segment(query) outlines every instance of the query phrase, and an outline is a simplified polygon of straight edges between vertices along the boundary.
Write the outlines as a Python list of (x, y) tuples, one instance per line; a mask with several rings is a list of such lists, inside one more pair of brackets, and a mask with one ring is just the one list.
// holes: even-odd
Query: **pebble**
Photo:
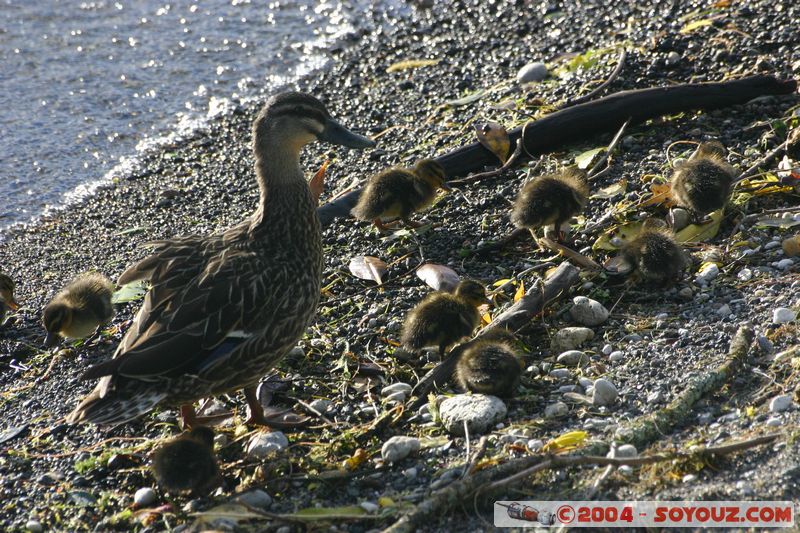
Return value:
[(272, 499), (264, 490), (256, 489), (241, 494), (236, 497), (236, 501), (243, 503), (251, 507), (265, 509), (272, 504)]
[(775, 352), (773, 343), (764, 335), (758, 335), (756, 339), (759, 348), (762, 353), (769, 355)]
[(309, 406), (314, 409), (323, 414), (331, 408), (332, 402), (322, 399), (317, 399), (309, 403)]
[(689, 483), (693, 482), (697, 480), (697, 475), (693, 474), (685, 474), (682, 479), (683, 483)]
[(776, 324), (781, 324), (788, 323), (794, 321), (796, 317), (796, 313), (791, 309), (782, 307), (774, 310), (773, 313), (772, 322)]
[(37, 520), (31, 519), (26, 522), (25, 527), (29, 532), (34, 533), (41, 533), (44, 529), (41, 523)]
[(251, 438), (246, 447), (246, 453), (248, 457), (260, 459), (285, 448), (289, 445), (288, 439), (283, 432), (277, 431), (272, 432), (261, 432), (256, 434)]
[(609, 355), (609, 360), (612, 362), (616, 362), (620, 361), (624, 359), (624, 352), (618, 350), (613, 352)]
[(638, 451), (634, 445), (628, 444), (624, 444), (619, 446), (616, 450), (616, 458), (634, 458), (638, 456)]
[(571, 376), (571, 372), (567, 369), (562, 368), (560, 369), (555, 369), (550, 371), (549, 375), (557, 379), (566, 379)]
[(633, 474), (633, 467), (629, 465), (623, 465), (618, 468), (618, 472), (629, 476)]
[(382, 445), (381, 452), (381, 456), (385, 462), (395, 463), (405, 458), (412, 453), (420, 450), (420, 441), (416, 437), (400, 436), (393, 436)]
[(402, 472), (404, 477), (407, 479), (412, 480), (416, 478), (418, 474), (418, 471), (416, 467), (412, 467), (407, 469)]
[(789, 258), (785, 258), (775, 263), (775, 265), (778, 269), (782, 270), (786, 270), (790, 268), (794, 265), (794, 261), (793, 260)]
[(732, 314), (731, 307), (727, 304), (723, 304), (718, 310), (717, 308), (716, 314), (723, 318), (727, 317)]
[(741, 281), (746, 282), (751, 280), (753, 276), (753, 273), (751, 269), (747, 268), (742, 268), (737, 274), (737, 278)]
[(610, 344), (605, 344), (602, 349), (601, 352), (605, 355), (609, 355), (612, 353), (613, 349), (612, 345)]
[(229, 440), (228, 436), (224, 433), (219, 433), (214, 436), (214, 442), (215, 446), (219, 447), (223, 447), (227, 445), (229, 441)]
[(522, 67), (518, 72), (516, 77), (518, 82), (521, 83), (538, 82), (544, 80), (548, 74), (547, 66), (541, 62), (531, 62)]
[(412, 386), (406, 383), (402, 382), (398, 382), (384, 387), (381, 391), (381, 396), (387, 397), (398, 392), (408, 393), (412, 391)]
[(605, 323), (609, 316), (609, 311), (598, 301), (582, 296), (578, 296), (573, 299), (573, 305), (569, 311), (574, 321), (584, 326), (593, 327)]
[(546, 406), (544, 412), (544, 416), (547, 418), (558, 418), (566, 416), (569, 412), (568, 406), (563, 402), (559, 401)]
[(660, 391), (656, 391), (652, 392), (647, 396), (646, 401), (648, 404), (660, 403), (663, 399), (664, 397), (662, 391), (658, 390)]
[(578, 380), (579, 384), (585, 389), (590, 388), (588, 387), (593, 387), (594, 382), (590, 379), (585, 377), (580, 377)]
[(135, 504), (141, 507), (145, 507), (151, 505), (155, 502), (157, 497), (155, 492), (152, 488), (148, 487), (144, 487), (139, 489), (135, 492), (134, 499)]
[(594, 333), (591, 329), (584, 327), (566, 327), (556, 332), (551, 341), (551, 350), (560, 353), (565, 351), (577, 349), (586, 342), (594, 338)]
[(359, 507), (360, 507), (365, 511), (370, 514), (376, 513), (379, 509), (380, 508), (378, 504), (372, 502), (366, 501), (359, 503)]
[(773, 413), (779, 413), (787, 410), (792, 407), (793, 399), (791, 395), (780, 395), (773, 398), (770, 402), (769, 407), (769, 411)]
[(689, 300), (693, 298), (693, 292), (691, 288), (689, 287), (683, 287), (678, 293), (678, 294), (682, 299)]
[(718, 265), (714, 263), (710, 263), (705, 266), (695, 277), (695, 282), (702, 285), (706, 285), (707, 284), (718, 276), (720, 272)]
[(384, 397), (384, 402), (391, 403), (401, 403), (405, 402), (407, 393), (403, 391), (398, 391)]
[(781, 246), (781, 243), (778, 241), (770, 241), (764, 245), (764, 250), (766, 251), (771, 250), (777, 248)]
[(666, 65), (671, 66), (677, 64), (681, 59), (681, 55), (675, 51), (671, 51), (667, 56), (666, 61)]
[(540, 439), (530, 439), (527, 443), (527, 447), (530, 452), (537, 452), (541, 450), (544, 446), (544, 441)]
[(589, 362), (589, 358), (584, 352), (576, 350), (570, 350), (560, 354), (557, 358), (557, 362), (566, 366), (574, 366), (587, 363)]
[(615, 402), (618, 396), (618, 392), (613, 383), (603, 378), (599, 378), (594, 383), (594, 387), (592, 395), (592, 402), (594, 405), (601, 406), (609, 405)]
[(445, 399), (439, 407), (440, 417), (445, 428), (452, 434), (464, 437), (464, 424), (465, 420), (471, 435), (484, 433), (507, 416), (507, 406), (497, 397), (479, 394), (466, 395), (462, 394)]
[(685, 209), (675, 207), (670, 212), (670, 216), (672, 219), (672, 227), (673, 231), (677, 232), (684, 228), (688, 226), (690, 222), (690, 217), (689, 212)]
[(771, 417), (766, 421), (766, 425), (770, 427), (778, 427), (782, 425), (783, 423), (781, 419), (777, 417)]

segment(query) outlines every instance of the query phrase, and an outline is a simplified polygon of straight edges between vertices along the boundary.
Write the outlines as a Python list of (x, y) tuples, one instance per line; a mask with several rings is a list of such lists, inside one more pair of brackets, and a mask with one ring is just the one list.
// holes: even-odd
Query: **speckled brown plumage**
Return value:
[(454, 293), (436, 292), (429, 295), (410, 311), (406, 317), (401, 335), (401, 342), (406, 349), (413, 351), (432, 346), (438, 347), (441, 354), (452, 344), (465, 337), (470, 336), (481, 320), (477, 307), (488, 302), (484, 287), (476, 281), (466, 280), (459, 283)]
[(589, 190), (585, 172), (574, 167), (570, 167), (557, 173), (543, 175), (535, 178), (524, 185), (517, 195), (511, 214), (511, 220), (518, 227), (533, 230), (547, 225), (554, 224), (557, 232), (562, 224), (581, 212), (588, 201)]
[(731, 193), (732, 185), (737, 173), (733, 167), (726, 162), (724, 157), (725, 151), (723, 146), (717, 142), (706, 142), (700, 144), (695, 154), (688, 160), (675, 169), (671, 182), (672, 195), (677, 204), (689, 210), (697, 216), (704, 216), (725, 206)]
[(213, 447), (214, 432), (209, 428), (202, 426), (198, 426), (159, 446), (153, 453), (151, 459), (152, 464), (151, 468), (158, 484), (162, 489), (172, 494), (189, 493), (196, 497), (202, 496), (207, 494), (221, 483), (222, 478)]
[(659, 286), (678, 280), (686, 264), (686, 255), (682, 248), (676, 241), (671, 231), (663, 222), (650, 219), (643, 224), (641, 232), (621, 250), (623, 257), (634, 266), (641, 281)]
[(302, 146), (318, 138), (359, 148), (373, 143), (348, 131), (330, 118), (324, 106), (314, 97), (300, 93), (282, 93), (267, 103), (254, 122), (253, 132), (256, 174), (260, 190), (259, 206), (251, 217), (229, 230), (209, 236), (191, 236), (153, 243), (153, 253), (121, 274), (120, 283), (146, 279), (152, 284), (134, 321), (111, 360), (88, 369), (84, 378), (102, 378), (95, 389), (69, 416), (69, 422), (120, 423), (142, 415), (158, 405), (185, 405), (201, 398), (253, 387), (296, 344), (314, 315), (319, 298), (323, 258), (316, 204), (298, 163)]

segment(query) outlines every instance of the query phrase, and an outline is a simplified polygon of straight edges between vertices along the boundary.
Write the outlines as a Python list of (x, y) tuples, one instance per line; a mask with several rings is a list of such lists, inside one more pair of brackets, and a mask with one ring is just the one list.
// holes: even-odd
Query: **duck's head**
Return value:
[(324, 104), (311, 95), (299, 92), (283, 92), (271, 98), (257, 116), (252, 129), (256, 155), (265, 154), (281, 146), (297, 154), (302, 147), (316, 139), (352, 148), (362, 149), (374, 146), (374, 141), (349, 130), (331, 117)]
[(435, 189), (452, 190), (446, 183), (446, 176), (445, 171), (441, 164), (432, 159), (422, 159), (415, 164), (414, 171), (415, 175), (430, 185)]
[(46, 348), (52, 347), (58, 343), (61, 337), (61, 333), (69, 328), (73, 319), (73, 311), (71, 307), (62, 302), (52, 302), (45, 307), (43, 313), (43, 324), (47, 332), (45, 343)]
[(14, 298), (14, 293), (15, 285), (12, 279), (8, 276), (4, 274), (0, 274), (0, 304), (3, 304), (12, 310), (16, 310), (20, 307)]
[(487, 297), (486, 291), (484, 286), (478, 282), (473, 280), (463, 280), (457, 286), (455, 292), (455, 296), (476, 307), (476, 308), (486, 304), (491, 304), (491, 300)]
[(726, 148), (718, 141), (706, 141), (699, 144), (693, 157), (713, 157), (724, 158), (726, 154)]

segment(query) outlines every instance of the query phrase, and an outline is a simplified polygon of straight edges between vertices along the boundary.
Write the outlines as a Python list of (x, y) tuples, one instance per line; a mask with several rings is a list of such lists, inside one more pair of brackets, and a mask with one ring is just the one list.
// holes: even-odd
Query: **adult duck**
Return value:
[(140, 309), (112, 359), (90, 368), (82, 377), (101, 380), (66, 419), (71, 423), (119, 424), (137, 418), (159, 405), (170, 406), (180, 405), (185, 424), (191, 426), (201, 422), (191, 403), (199, 399), (243, 389), (250, 409), (248, 423), (271, 425), (256, 397), (256, 387), (262, 377), (296, 344), (314, 315), (318, 303), (323, 262), (320, 225), (313, 196), (300, 168), (299, 155), (303, 146), (317, 139), (353, 148), (374, 147), (374, 141), (354, 133), (332, 119), (324, 105), (315, 97), (297, 92), (286, 92), (273, 97), (258, 114), (253, 126), (253, 146), (260, 197), (256, 211), (239, 225), (211, 236), (191, 236), (156, 242), (152, 254), (126, 270), (118, 280), (121, 285), (137, 280), (149, 280), (150, 288)]

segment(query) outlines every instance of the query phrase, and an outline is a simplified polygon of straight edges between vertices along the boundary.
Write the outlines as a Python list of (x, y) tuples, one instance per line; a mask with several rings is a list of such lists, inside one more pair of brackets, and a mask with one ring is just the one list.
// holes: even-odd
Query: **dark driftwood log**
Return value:
[[(525, 129), (524, 145), (528, 153), (534, 156), (558, 149), (567, 144), (583, 140), (601, 133), (617, 131), (628, 118), (634, 124), (665, 115), (697, 109), (715, 109), (744, 103), (758, 96), (790, 94), (796, 90), (797, 82), (793, 80), (780, 80), (772, 76), (759, 75), (723, 82), (684, 84), (667, 87), (623, 91), (589, 102), (563, 109), (529, 123)], [(465, 175), (498, 163), (496, 156), (476, 142), (436, 158), (451, 178)], [(318, 212), (323, 228), (336, 218), (349, 216), (351, 210), (358, 200), (361, 189), (357, 189), (319, 207)], [(510, 132), (511, 147), (522, 134), (522, 127)]]
[(455, 347), (442, 362), (435, 367), (422, 378), (413, 391), (417, 398), (411, 405), (410, 409), (415, 409), (427, 401), (427, 394), (436, 386), (444, 385), (451, 377), (457, 361), (461, 353), (484, 334), (495, 328), (505, 328), (511, 331), (518, 330), (543, 311), (544, 307), (567, 293), (569, 289), (579, 281), (579, 270), (569, 262), (564, 262), (549, 276), (543, 285), (537, 284), (530, 288), (522, 298), (497, 317), (471, 340)]

